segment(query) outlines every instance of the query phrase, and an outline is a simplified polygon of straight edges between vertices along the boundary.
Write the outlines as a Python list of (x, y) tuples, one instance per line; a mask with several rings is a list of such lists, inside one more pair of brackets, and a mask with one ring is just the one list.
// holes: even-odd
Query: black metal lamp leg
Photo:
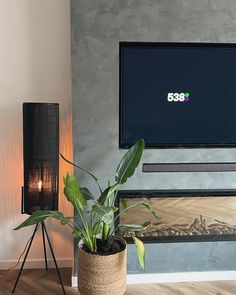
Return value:
[(15, 284), (13, 288), (12, 293), (14, 293), (16, 288), (21, 275), (22, 271), (24, 267), (24, 265), (28, 255), (30, 249), (35, 235), (37, 231), (39, 225), (38, 223), (35, 227), (34, 231), (32, 236), (28, 247), (23, 261), (22, 265), (17, 277)]
[(59, 279), (63, 292), (64, 295), (66, 295), (65, 291), (61, 277), (58, 267), (57, 263), (53, 250), (49, 237), (47, 232), (46, 227), (44, 223), (45, 222), (41, 222), (43, 223), (43, 226), (46, 236), (48, 242), (52, 255), (56, 268), (56, 269)]
[(47, 255), (45, 242), (45, 238), (44, 227), (45, 226), (44, 223), (43, 221), (41, 225), (42, 229), (43, 243), (44, 251), (45, 263), (46, 271), (48, 271), (48, 270)]

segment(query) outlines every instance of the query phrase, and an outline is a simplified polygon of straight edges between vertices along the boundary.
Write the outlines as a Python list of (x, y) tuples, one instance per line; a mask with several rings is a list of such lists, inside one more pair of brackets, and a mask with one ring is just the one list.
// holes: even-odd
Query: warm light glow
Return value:
[(41, 192), (42, 190), (42, 181), (41, 179), (38, 183), (38, 191)]

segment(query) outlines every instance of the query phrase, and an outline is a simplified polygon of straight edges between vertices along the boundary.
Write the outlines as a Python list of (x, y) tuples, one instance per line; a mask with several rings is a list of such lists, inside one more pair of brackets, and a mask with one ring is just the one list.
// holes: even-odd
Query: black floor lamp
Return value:
[[(59, 104), (55, 103), (23, 103), (23, 138), (24, 160), (24, 187), (22, 187), (22, 214), (29, 214), (29, 215), (38, 210), (48, 210), (53, 211), (58, 209), (58, 185), (59, 163)], [(37, 230), (41, 227), (46, 270), (48, 270), (46, 246), (46, 240), (47, 240), (55, 265), (63, 293), (65, 295), (65, 290), (62, 281), (50, 239), (44, 221), (36, 225), (32, 236), (29, 242), (24, 259), (12, 291), (14, 294), (19, 280)]]

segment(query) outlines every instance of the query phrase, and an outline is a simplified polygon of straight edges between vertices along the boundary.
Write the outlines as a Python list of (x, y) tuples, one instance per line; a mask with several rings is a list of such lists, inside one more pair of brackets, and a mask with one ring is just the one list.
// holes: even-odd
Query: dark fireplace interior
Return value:
[(129, 241), (131, 236), (134, 235), (145, 241), (164, 242), (192, 241), (199, 240), (203, 241), (222, 240), (232, 240), (236, 239), (236, 191), (230, 190), (199, 190), (193, 191), (186, 190), (182, 191), (178, 190), (170, 191), (143, 191), (120, 191), (118, 197), (118, 202), (119, 212), (123, 210), (124, 202), (127, 207), (146, 198), (149, 202), (151, 206), (158, 214), (161, 219), (154, 218), (146, 208), (139, 206), (131, 208), (121, 215), (117, 223), (120, 224), (135, 224), (146, 225), (145, 230), (133, 233), (129, 232), (123, 233), (119, 233)]

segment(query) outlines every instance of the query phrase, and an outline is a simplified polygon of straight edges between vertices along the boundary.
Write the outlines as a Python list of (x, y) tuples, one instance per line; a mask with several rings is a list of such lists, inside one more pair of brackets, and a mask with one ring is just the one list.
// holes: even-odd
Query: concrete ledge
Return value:
[(130, 284), (142, 284), (159, 283), (186, 282), (209, 281), (232, 280), (236, 280), (236, 271), (211, 271), (207, 272), (192, 272), (170, 273), (161, 273), (139, 274), (129, 274), (127, 277), (127, 283)]

